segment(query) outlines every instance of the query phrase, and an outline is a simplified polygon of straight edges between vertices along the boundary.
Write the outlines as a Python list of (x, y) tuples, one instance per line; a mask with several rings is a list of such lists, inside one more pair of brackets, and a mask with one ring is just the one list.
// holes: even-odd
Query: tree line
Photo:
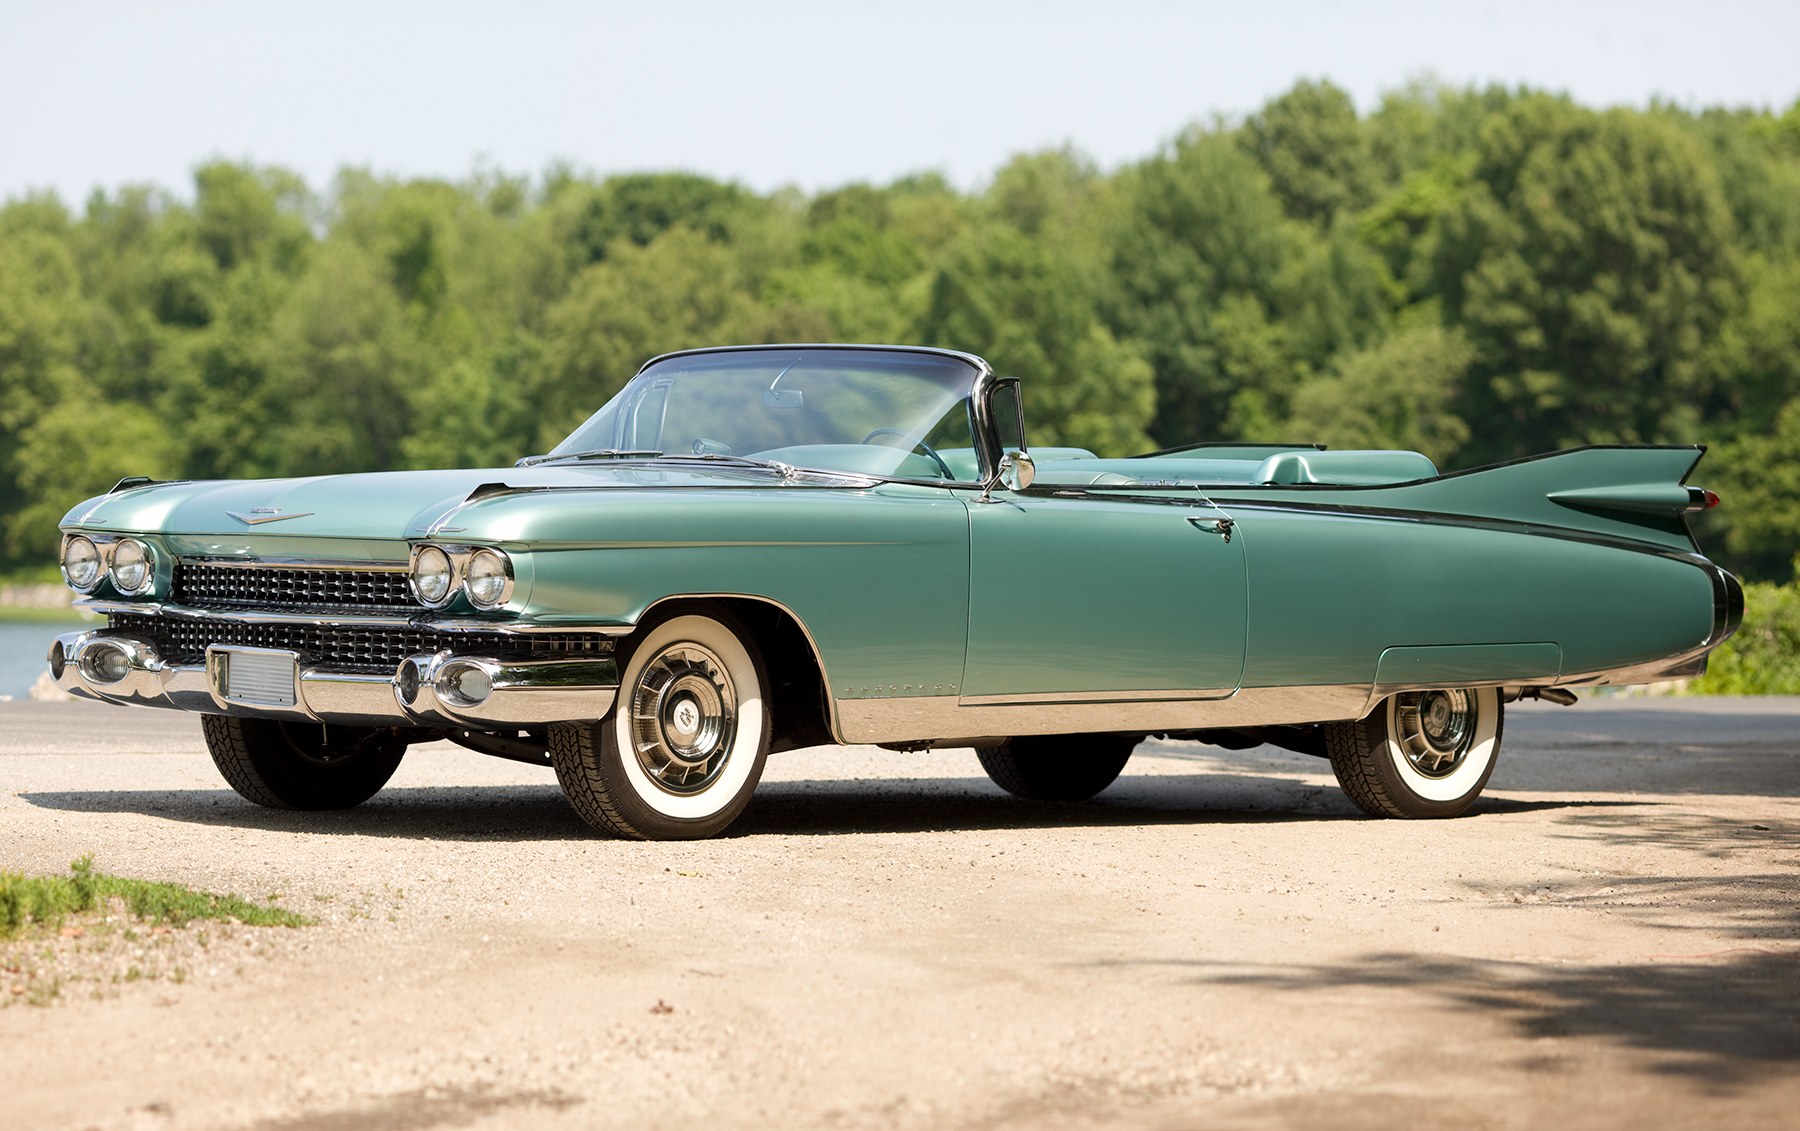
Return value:
[(1364, 115), (1330, 82), (1302, 82), (1243, 120), (1199, 122), (1144, 159), (1109, 172), (1067, 148), (1017, 156), (969, 193), (928, 172), (884, 184), (764, 194), (687, 172), (592, 177), (562, 166), (532, 178), (483, 171), (457, 183), (344, 170), (322, 192), (285, 169), (216, 161), (198, 168), (188, 200), (151, 185), (97, 191), (77, 210), (50, 194), (27, 195), (0, 206), (0, 574), (40, 572), (55, 557), (57, 520), (72, 503), (130, 474), (190, 478), (294, 475), (383, 468), (505, 464), (555, 444), (656, 352), (708, 343), (821, 340), (920, 343), (966, 349), (1023, 378), (1033, 440), (1121, 455), (1212, 438), (1419, 449), (1449, 470), (1578, 443), (1705, 442), (1713, 448), (1695, 479), (1726, 497), (1702, 533), (1708, 550), (1751, 578), (1788, 581), (1800, 541), (1800, 103), (1787, 110), (1593, 109), (1544, 91), (1412, 84)]

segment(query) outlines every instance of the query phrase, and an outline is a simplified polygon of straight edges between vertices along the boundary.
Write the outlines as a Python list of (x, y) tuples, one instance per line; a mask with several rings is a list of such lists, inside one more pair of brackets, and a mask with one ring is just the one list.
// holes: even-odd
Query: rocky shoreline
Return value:
[(75, 597), (66, 586), (56, 583), (35, 584), (14, 584), (0, 585), (0, 612), (9, 609), (47, 609), (70, 608)]

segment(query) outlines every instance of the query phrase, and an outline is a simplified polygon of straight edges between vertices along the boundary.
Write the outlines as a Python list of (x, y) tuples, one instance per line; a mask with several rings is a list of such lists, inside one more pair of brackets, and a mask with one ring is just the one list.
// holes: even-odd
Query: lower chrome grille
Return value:
[(253, 623), (211, 618), (179, 617), (132, 613), (111, 615), (110, 628), (151, 641), (167, 662), (187, 665), (202, 664), (209, 644), (279, 649), (296, 652), (305, 665), (330, 670), (390, 674), (409, 656), (449, 649), (460, 653), (506, 659), (571, 659), (612, 655), (613, 639), (596, 633), (545, 633), (455, 632), (412, 626), (369, 626), (345, 624)]

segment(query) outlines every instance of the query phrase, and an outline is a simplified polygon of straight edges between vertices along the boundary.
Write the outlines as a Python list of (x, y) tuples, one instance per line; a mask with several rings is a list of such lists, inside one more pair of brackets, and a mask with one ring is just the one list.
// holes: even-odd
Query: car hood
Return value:
[(752, 467), (699, 467), (587, 464), (570, 466), (366, 473), (290, 479), (170, 482), (129, 488), (83, 502), (63, 518), (62, 526), (114, 531), (152, 531), (180, 535), (276, 534), (368, 539), (400, 539), (420, 535), (437, 525), (454, 526), (453, 514), (474, 496), (547, 490), (637, 490), (682, 488), (768, 486), (782, 481), (775, 473)]

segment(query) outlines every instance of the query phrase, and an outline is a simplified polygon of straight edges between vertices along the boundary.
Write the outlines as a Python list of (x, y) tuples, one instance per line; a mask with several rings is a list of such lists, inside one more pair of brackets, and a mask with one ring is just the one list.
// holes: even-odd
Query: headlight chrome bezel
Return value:
[[(106, 574), (114, 589), (122, 595), (133, 597), (142, 596), (154, 589), (156, 577), (156, 558), (154, 550), (146, 541), (132, 537), (123, 537), (114, 541), (107, 556), (108, 560)], [(142, 569), (142, 576), (135, 585), (127, 585), (122, 576), (122, 569)], [(121, 563), (120, 558), (122, 553), (141, 555), (136, 562)]]
[[(64, 536), (59, 565), (66, 585), (78, 593), (89, 594), (95, 592), (108, 574), (106, 555), (98, 542), (85, 534), (72, 534)], [(74, 575), (70, 565), (71, 553), (77, 544), (85, 544), (92, 555), (92, 578), (85, 583), (79, 582)]]
[[(64, 534), (59, 565), (65, 584), (81, 596), (92, 596), (101, 592), (104, 584), (119, 597), (130, 599), (153, 597), (157, 590), (160, 552), (149, 539), (139, 535), (79, 532)], [(91, 581), (84, 584), (70, 567), (71, 553), (83, 543), (92, 548), (95, 573)], [(142, 555), (134, 562), (128, 560), (125, 569), (142, 568), (142, 575), (135, 585), (128, 586), (122, 583), (119, 575), (117, 557), (121, 547), (133, 547), (132, 553)]]
[[(426, 608), (441, 609), (448, 605), (454, 598), (460, 586), (460, 579), (456, 556), (443, 547), (430, 544), (413, 546), (408, 577), (408, 587), (415, 599)], [(421, 574), (427, 560), (442, 559), (444, 580), (442, 593), (435, 598), (428, 596), (425, 586), (421, 584)], [(433, 574), (437, 572), (434, 565)]]
[[(427, 609), (441, 610), (455, 602), (459, 595), (477, 612), (491, 612), (504, 608), (513, 598), (515, 571), (510, 555), (498, 548), (436, 543), (420, 543), (412, 546), (408, 576), (408, 588), (414, 598)], [(435, 573), (440, 559), (447, 569), (447, 581), (441, 595), (434, 597), (420, 582), (421, 571), (430, 565)], [(485, 599), (478, 599), (474, 584), (496, 577), (501, 579), (497, 593), (492, 593)], [(478, 562), (482, 563), (484, 573), (473, 584), (470, 577)], [(497, 565), (498, 572), (486, 572), (494, 567), (488, 563)], [(484, 592), (492, 588), (484, 584)]]
[[(463, 589), (473, 607), (482, 611), (491, 611), (505, 606), (511, 598), (514, 584), (512, 564), (509, 556), (496, 548), (482, 547), (472, 551), (462, 569)], [(491, 582), (497, 582), (497, 587), (485, 600), (478, 592), (477, 585), (485, 586)]]

